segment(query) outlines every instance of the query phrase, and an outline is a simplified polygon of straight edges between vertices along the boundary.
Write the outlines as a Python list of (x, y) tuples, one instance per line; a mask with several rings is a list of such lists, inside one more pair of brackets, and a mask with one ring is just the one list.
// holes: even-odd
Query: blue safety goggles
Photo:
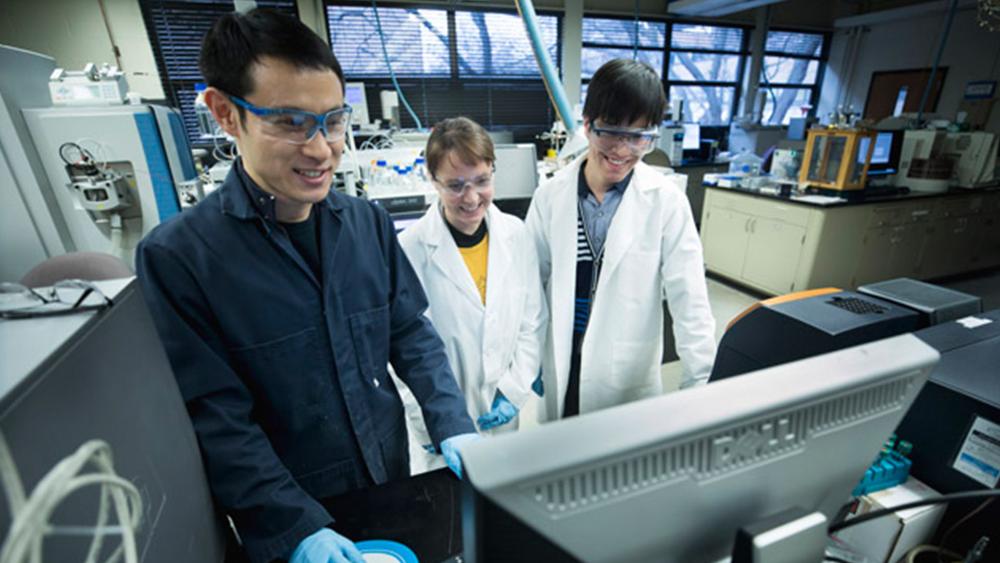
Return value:
[(267, 135), (286, 142), (299, 145), (309, 143), (318, 131), (322, 131), (325, 141), (332, 143), (344, 139), (353, 109), (348, 105), (320, 114), (302, 110), (258, 107), (238, 97), (229, 95), (229, 99), (235, 104), (247, 110), (259, 118), (263, 125), (263, 131)]

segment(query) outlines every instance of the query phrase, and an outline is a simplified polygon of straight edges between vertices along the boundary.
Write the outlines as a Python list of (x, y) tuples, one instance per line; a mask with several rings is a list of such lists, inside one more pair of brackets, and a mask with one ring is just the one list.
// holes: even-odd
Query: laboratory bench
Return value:
[(719, 161), (715, 162), (693, 162), (674, 167), (675, 172), (687, 176), (686, 194), (688, 198), (696, 225), (700, 226), (703, 210), (705, 195), (704, 176), (708, 174), (727, 172), (729, 166), (728, 162)]
[(1000, 189), (954, 190), (938, 194), (916, 193), (900, 194), (856, 200), (812, 195), (784, 197), (741, 188), (725, 188), (707, 185), (700, 229), (707, 270), (769, 295), (779, 295), (798, 290), (832, 286), (846, 289), (891, 278), (904, 277), (927, 280), (1000, 266)]

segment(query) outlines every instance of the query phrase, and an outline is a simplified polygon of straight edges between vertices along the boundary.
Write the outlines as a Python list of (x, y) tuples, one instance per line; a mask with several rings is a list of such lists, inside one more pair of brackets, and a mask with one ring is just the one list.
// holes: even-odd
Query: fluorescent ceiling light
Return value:
[(668, 13), (687, 16), (721, 16), (783, 1), (784, 0), (678, 0), (668, 4)]

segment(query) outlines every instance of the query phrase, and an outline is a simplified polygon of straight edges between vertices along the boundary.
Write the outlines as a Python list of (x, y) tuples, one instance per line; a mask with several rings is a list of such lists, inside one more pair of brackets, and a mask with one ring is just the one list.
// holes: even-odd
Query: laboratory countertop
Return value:
[(724, 166), (728, 166), (729, 161), (684, 161), (681, 165), (673, 167), (676, 170), (680, 170), (696, 168), (714, 168)]
[(898, 201), (911, 201), (917, 199), (969, 197), (989, 193), (1000, 192), (1000, 186), (996, 186), (974, 189), (952, 188), (946, 192), (936, 193), (921, 192), (873, 194), (865, 194), (862, 198), (851, 194), (851, 199), (826, 195), (810, 194), (785, 196), (741, 187), (722, 187), (707, 183), (703, 183), (704, 187), (717, 190), (736, 192), (754, 197), (785, 202), (812, 207), (828, 208), (877, 204)]
[[(73, 334), (87, 326), (101, 312), (90, 310), (65, 315), (20, 319), (0, 319), (0, 398), (5, 397), (67, 342)], [(93, 282), (102, 293), (113, 300), (133, 285), (135, 277), (122, 279)], [(29, 297), (18, 295), (3, 295), (0, 308), (10, 309), (37, 304)], [(45, 288), (36, 288), (44, 293)]]

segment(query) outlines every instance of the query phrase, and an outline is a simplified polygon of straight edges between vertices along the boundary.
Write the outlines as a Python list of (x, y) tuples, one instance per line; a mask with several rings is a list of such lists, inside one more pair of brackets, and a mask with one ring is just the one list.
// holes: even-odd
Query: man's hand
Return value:
[(291, 556), (289, 563), (365, 563), (363, 556), (352, 541), (327, 528), (323, 528), (302, 540)]
[(492, 405), (491, 410), (478, 418), (477, 423), (481, 431), (488, 430), (511, 422), (518, 413), (518, 408), (512, 403), (498, 390)]
[(482, 438), (478, 433), (467, 433), (453, 436), (442, 441), (441, 446), (442, 453), (449, 468), (461, 479), (462, 477), (462, 465), (459, 453), (461, 448), (468, 443)]

